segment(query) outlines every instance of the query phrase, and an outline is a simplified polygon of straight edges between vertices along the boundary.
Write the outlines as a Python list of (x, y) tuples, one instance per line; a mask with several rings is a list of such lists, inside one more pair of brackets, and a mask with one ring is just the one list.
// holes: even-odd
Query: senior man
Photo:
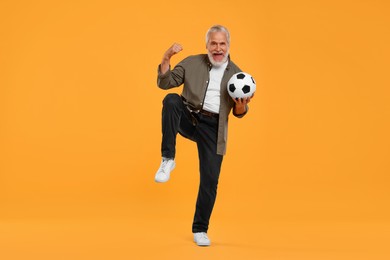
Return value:
[(178, 133), (197, 144), (199, 161), (200, 182), (192, 228), (195, 243), (200, 246), (210, 246), (210, 240), (207, 234), (210, 218), (216, 198), (218, 181), (222, 162), (226, 149), (228, 122), (228, 117), (232, 109), (234, 117), (242, 118), (247, 112), (251, 98), (233, 100), (228, 94), (226, 84), (233, 74), (241, 71), (237, 65), (230, 59), (229, 51), (230, 45), (230, 33), (226, 27), (219, 25), (214, 25), (206, 32), (206, 44), (207, 54), (192, 55), (184, 59), (171, 70), (170, 61), (172, 56), (183, 50), (181, 44), (175, 43), (164, 53), (161, 63), (158, 68), (158, 86), (162, 89), (168, 89), (183, 85), (182, 95), (174, 94), (167, 94), (163, 101), (162, 118), (162, 140), (161, 149), (162, 157), (161, 164), (155, 176), (155, 182), (162, 183), (169, 180), (171, 171), (175, 168), (176, 138)]

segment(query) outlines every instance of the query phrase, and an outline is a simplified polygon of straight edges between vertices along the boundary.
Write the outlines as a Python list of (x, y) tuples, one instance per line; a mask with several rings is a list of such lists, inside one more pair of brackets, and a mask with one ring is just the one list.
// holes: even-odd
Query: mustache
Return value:
[(208, 56), (211, 63), (213, 65), (218, 67), (219, 66), (226, 62), (228, 60), (229, 52), (230, 51), (228, 51), (224, 53), (223, 60), (221, 62), (217, 62), (215, 59), (214, 61), (213, 52), (208, 52)]

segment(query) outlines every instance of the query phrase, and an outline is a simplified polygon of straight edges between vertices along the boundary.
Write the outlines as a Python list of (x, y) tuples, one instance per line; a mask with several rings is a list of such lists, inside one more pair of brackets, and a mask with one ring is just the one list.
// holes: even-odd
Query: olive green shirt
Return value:
[[(212, 67), (212, 65), (209, 60), (207, 54), (200, 54), (187, 57), (176, 65), (173, 69), (169, 69), (166, 73), (162, 74), (159, 65), (157, 83), (160, 89), (168, 89), (180, 86), (184, 83), (182, 95), (188, 103), (196, 109), (202, 109), (209, 81), (209, 72)], [(226, 149), (228, 129), (228, 117), (235, 103), (228, 93), (227, 88), (227, 84), (232, 75), (236, 73), (241, 72), (240, 68), (229, 59), (228, 63), (221, 82), (220, 95), (219, 123), (218, 127), (217, 150), (217, 154), (223, 155), (226, 153)], [(246, 112), (240, 115), (234, 115), (237, 117), (243, 117), (248, 110), (246, 106)]]

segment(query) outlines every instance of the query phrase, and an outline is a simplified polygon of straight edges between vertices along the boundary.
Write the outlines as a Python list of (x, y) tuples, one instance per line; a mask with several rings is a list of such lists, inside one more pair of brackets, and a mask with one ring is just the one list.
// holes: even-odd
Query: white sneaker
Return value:
[(170, 177), (170, 173), (175, 167), (175, 163), (174, 159), (171, 159), (163, 158), (161, 162), (160, 166), (155, 176), (155, 181), (159, 183), (163, 183), (168, 181)]
[(197, 232), (199, 233), (194, 233), (194, 242), (199, 246), (210, 246), (211, 243), (207, 235), (207, 233), (203, 232)]

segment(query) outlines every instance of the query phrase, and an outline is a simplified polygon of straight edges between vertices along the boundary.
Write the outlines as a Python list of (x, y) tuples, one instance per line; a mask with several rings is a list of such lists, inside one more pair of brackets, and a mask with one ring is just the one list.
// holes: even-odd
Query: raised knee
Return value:
[(170, 106), (178, 104), (181, 104), (178, 102), (183, 102), (181, 101), (181, 97), (177, 94), (175, 93), (171, 93), (166, 95), (163, 101), (163, 105), (166, 106)]

